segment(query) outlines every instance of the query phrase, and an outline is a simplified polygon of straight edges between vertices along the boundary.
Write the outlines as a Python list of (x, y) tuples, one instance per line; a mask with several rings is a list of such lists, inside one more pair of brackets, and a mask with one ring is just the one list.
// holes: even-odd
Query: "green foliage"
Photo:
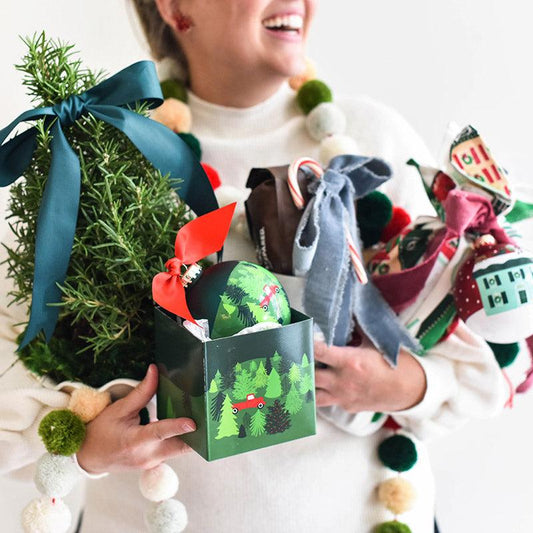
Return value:
[(266, 419), (265, 414), (262, 409), (257, 409), (254, 413), (251, 418), (250, 425), (250, 429), (251, 435), (256, 437), (264, 434), (265, 432)]
[(210, 384), (209, 393), (211, 393), (213, 394), (218, 392), (218, 387), (217, 383), (215, 379), (212, 379)]
[(268, 375), (262, 361), (260, 361), (260, 363), (255, 375), (255, 387), (258, 389), (266, 386), (268, 381)]
[(285, 409), (291, 414), (295, 414), (302, 409), (303, 404), (301, 396), (293, 383), (287, 396), (285, 404)]
[(274, 367), (268, 377), (267, 387), (265, 395), (268, 398), (279, 398), (282, 393), (281, 380), (279, 374)]
[(313, 390), (313, 382), (312, 377), (310, 374), (306, 373), (302, 376), (302, 378), (299, 385), (301, 395), (302, 394), (304, 394), (308, 392)]
[(232, 401), (229, 395), (226, 393), (224, 400), (222, 408), (220, 421), (217, 434), (216, 439), (238, 435), (239, 431), (236, 420), (236, 416), (232, 413)]
[(272, 367), (279, 373), (277, 374), (281, 373), (281, 366), (282, 358), (280, 354), (276, 351), (275, 352), (271, 359)]
[[(157, 172), (123, 134), (91, 116), (84, 116), (64, 132), (80, 161), (82, 186), (76, 233), (67, 275), (61, 289), (60, 318), (52, 341), (48, 347), (41, 336), (20, 353), (20, 357), (32, 371), (49, 375), (55, 380), (76, 379), (96, 387), (116, 377), (142, 378), (148, 363), (152, 361), (152, 320), (151, 279), (158, 272), (164, 270), (164, 261), (174, 253), (172, 248), (176, 231), (187, 219), (186, 207), (178, 201), (168, 178)], [(13, 301), (30, 304), (33, 278), (36, 224), (39, 208), (51, 161), (50, 147), (52, 121), (39, 121), (36, 126), (38, 133), (36, 150), (24, 177), (12, 187), (8, 219), (15, 236), (15, 245), (8, 249), (8, 275), (14, 280)], [(76, 93), (87, 90), (98, 82), (102, 76), (83, 67), (70, 45), (46, 39), (44, 33), (25, 41), (28, 51), (18, 68), (23, 74), (23, 84), (36, 105), (53, 105)], [(145, 115), (145, 108), (138, 105), (134, 111)]]
[(39, 426), (38, 433), (42, 440), (48, 452), (54, 454), (69, 456), (77, 452), (84, 440), (86, 430), (85, 425), (80, 418), (71, 411), (67, 409), (57, 410), (51, 412), (43, 418)]
[(245, 399), (247, 394), (255, 392), (254, 381), (249, 371), (245, 369), (243, 369), (237, 374), (233, 390), (234, 397), (237, 399)]
[(301, 373), (299, 366), (295, 363), (294, 362), (291, 366), (289, 373), (289, 379), (292, 385), (293, 384), (300, 382), (301, 378), (302, 378)]
[(215, 421), (220, 421), (221, 416), (221, 412), (225, 396), (223, 392), (219, 392), (212, 400), (210, 410), (211, 418)]

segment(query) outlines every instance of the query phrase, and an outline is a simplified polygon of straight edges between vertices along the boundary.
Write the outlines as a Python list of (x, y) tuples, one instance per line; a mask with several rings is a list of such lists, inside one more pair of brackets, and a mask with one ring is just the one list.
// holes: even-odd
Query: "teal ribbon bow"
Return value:
[(174, 133), (163, 125), (127, 109), (138, 102), (147, 103), (150, 109), (164, 102), (154, 65), (151, 61), (140, 61), (128, 67), (82, 94), (76, 94), (53, 106), (37, 108), (23, 113), (0, 132), (0, 186), (9, 186), (22, 175), (30, 163), (36, 146), (37, 129), (32, 127), (4, 143), (5, 139), (19, 123), (43, 118), (51, 123), (51, 164), (38, 215), (35, 251), (35, 265), (30, 319), (20, 348), (26, 346), (42, 329), (48, 341), (52, 335), (59, 315), (59, 307), (50, 304), (59, 303), (61, 294), (58, 287), (65, 279), (75, 234), (79, 204), (81, 177), (79, 160), (61, 129), (72, 125), (81, 117), (89, 114), (113, 126), (125, 134), (154, 167), (173, 178), (180, 178), (179, 195), (198, 216), (218, 208), (212, 188), (198, 160), (186, 144)]

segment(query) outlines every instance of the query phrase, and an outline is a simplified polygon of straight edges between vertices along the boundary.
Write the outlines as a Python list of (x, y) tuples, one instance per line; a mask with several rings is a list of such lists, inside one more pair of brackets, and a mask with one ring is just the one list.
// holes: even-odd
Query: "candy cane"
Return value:
[[(288, 186), (295, 205), (298, 209), (302, 210), (305, 206), (304, 199), (299, 186), (297, 178), (298, 170), (301, 166), (306, 166), (315, 174), (317, 178), (321, 178), (324, 172), (319, 163), (312, 159), (308, 158), (300, 158), (295, 161), (289, 166), (288, 175)], [(353, 238), (347, 224), (345, 224), (345, 229), (347, 237), (347, 243), (352, 264), (356, 275), (360, 283), (365, 284), (369, 281), (363, 264), (355, 246)]]
[(295, 205), (300, 211), (305, 207), (304, 199), (299, 186), (297, 178), (298, 169), (302, 166), (307, 166), (316, 176), (318, 178), (322, 177), (324, 172), (319, 163), (312, 159), (308, 158), (300, 158), (295, 161), (289, 166), (288, 175), (288, 186)]
[(355, 246), (350, 230), (347, 224), (345, 224), (345, 229), (347, 237), (347, 242), (351, 261), (356, 275), (358, 279), (361, 284), (365, 284), (369, 281), (364, 267), (360, 257)]

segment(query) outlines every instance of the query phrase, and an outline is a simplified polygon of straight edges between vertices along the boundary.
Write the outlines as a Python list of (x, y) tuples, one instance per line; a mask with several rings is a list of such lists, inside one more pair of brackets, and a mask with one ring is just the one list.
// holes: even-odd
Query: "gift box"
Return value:
[(156, 305), (155, 313), (156, 359), (160, 374), (157, 401), (158, 418), (190, 417), (196, 422), (197, 431), (180, 437), (207, 461), (214, 460), (312, 435), (316, 432), (312, 319), (291, 308), (291, 323), (278, 328), (204, 341), (200, 340), (184, 327), (182, 319)]

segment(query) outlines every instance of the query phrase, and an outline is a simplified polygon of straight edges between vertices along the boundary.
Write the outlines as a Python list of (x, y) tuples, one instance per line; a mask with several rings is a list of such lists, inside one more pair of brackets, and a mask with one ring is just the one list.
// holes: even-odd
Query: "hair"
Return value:
[(151, 54), (154, 60), (159, 61), (170, 60), (178, 67), (177, 72), (181, 73), (180, 77), (183, 81), (187, 81), (188, 75), (187, 59), (175, 35), (173, 28), (166, 23), (161, 16), (157, 7), (153, 0), (131, 0), (134, 6), (144, 34), (149, 45)]

